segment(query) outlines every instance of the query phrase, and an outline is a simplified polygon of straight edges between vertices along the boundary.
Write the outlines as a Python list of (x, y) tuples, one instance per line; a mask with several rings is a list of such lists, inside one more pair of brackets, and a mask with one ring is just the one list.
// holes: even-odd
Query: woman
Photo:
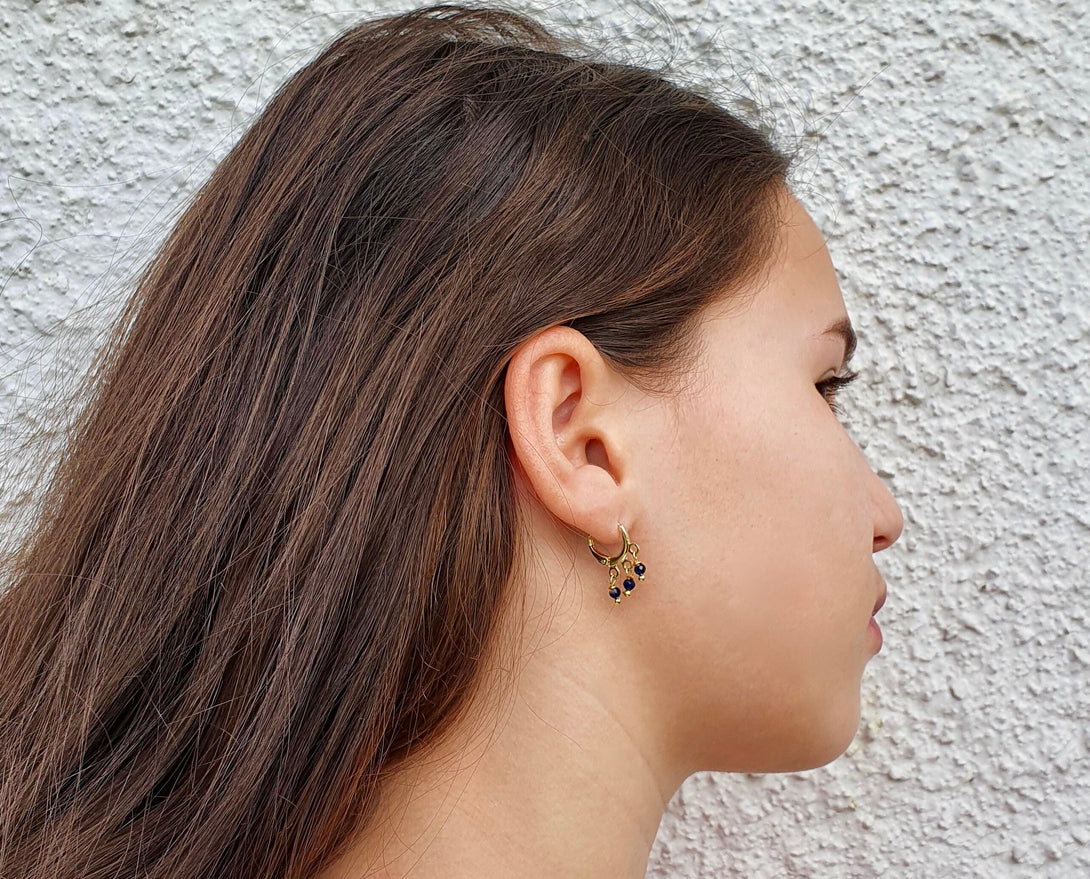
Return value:
[(2, 604), (0, 875), (27, 877), (643, 876), (662, 812), (684, 778), (698, 770), (773, 772), (820, 766), (842, 753), (857, 731), (861, 671), (881, 643), (871, 619), (885, 595), (873, 556), (900, 536), (901, 512), (834, 414), (855, 340), (820, 232), (785, 184), (789, 160), (747, 123), (650, 71), (596, 59), (511, 11), (435, 6), (353, 27), (286, 83), (201, 190), (145, 273), (107, 348), (33, 534), (7, 562)]

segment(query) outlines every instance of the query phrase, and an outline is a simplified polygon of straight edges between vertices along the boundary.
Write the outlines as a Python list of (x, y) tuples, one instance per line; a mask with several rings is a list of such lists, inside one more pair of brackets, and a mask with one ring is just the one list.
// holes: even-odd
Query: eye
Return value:
[(860, 375), (854, 371), (848, 371), (844, 376), (834, 376), (817, 383), (815, 386), (825, 398), (834, 414), (840, 416), (841, 410), (836, 401), (836, 396), (838, 392), (853, 382)]

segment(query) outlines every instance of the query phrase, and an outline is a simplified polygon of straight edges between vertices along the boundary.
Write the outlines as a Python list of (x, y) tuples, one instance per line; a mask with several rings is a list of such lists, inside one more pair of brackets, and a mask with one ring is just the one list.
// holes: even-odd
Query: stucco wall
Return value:
[[(661, 826), (648, 874), (655, 877), (903, 877), (1090, 876), (1090, 638), (1087, 627), (1090, 526), (1090, 292), (1087, 285), (1090, 218), (1086, 128), (1090, 104), (1090, 21), (1083, 1), (809, 2), (802, 0), (672, 0), (649, 14), (634, 3), (564, 4), (544, 14), (548, 21), (566, 15), (606, 34), (619, 51), (654, 40), (653, 58), (678, 50), (677, 66), (724, 78), (738, 74), (775, 113), (781, 133), (800, 137), (806, 156), (795, 186), (826, 234), (861, 341), (857, 360), (866, 377), (842, 397), (851, 430), (902, 506), (906, 526), (899, 544), (877, 558), (890, 590), (881, 619), (886, 646), (865, 672), (860, 732), (846, 755), (822, 769), (790, 775), (697, 774), (679, 790)], [(33, 418), (32, 404), (89, 353), (95, 329), (121, 301), (126, 276), (169, 230), (182, 202), (204, 179), (280, 81), (337, 30), (373, 12), (404, 9), (404, 5), (364, 3), (349, 11), (326, 0), (202, 4), (191, 0), (79, 3), (3, 1), (0, 10), (0, 420), (7, 436)], [(70, 341), (38, 353), (56, 340), (61, 320)], [(17, 513), (20, 497), (4, 497), (6, 517)], [(9, 451), (3, 467), (25, 466)]]

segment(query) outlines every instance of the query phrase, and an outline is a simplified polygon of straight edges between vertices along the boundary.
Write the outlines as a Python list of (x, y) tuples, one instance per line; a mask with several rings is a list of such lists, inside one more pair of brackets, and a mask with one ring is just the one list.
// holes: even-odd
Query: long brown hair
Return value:
[(283, 85), (192, 201), (143, 273), (87, 378), (85, 406), (74, 421), (31, 531), (4, 560), (0, 620), (0, 877), (78, 877), (310, 877), (368, 824), (391, 768), (442, 734), (465, 711), (516, 589), (510, 585), (520, 539), (503, 395), (507, 358), (523, 342), (550, 325), (566, 324), (585, 334), (608, 361), (648, 392), (667, 393), (688, 365), (701, 309), (737, 292), (770, 257), (789, 158), (760, 131), (705, 95), (643, 67), (605, 60), (514, 10), (441, 5), (365, 22), (347, 30)]

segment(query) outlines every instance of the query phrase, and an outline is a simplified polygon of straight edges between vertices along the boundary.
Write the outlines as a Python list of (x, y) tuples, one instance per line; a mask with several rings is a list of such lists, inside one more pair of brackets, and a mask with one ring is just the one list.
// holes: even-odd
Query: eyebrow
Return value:
[(843, 362), (844, 367), (850, 362), (856, 350), (857, 344), (857, 336), (849, 318), (843, 317), (833, 323), (819, 335), (823, 336), (830, 335), (838, 336), (844, 341), (845, 351)]

